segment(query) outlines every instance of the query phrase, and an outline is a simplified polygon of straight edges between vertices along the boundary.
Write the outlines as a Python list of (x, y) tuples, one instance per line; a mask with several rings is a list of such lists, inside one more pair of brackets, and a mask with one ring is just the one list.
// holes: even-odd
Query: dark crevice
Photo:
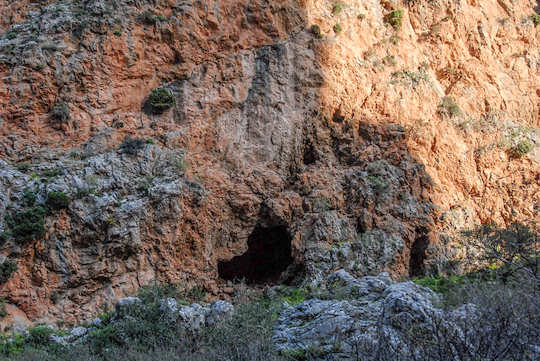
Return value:
[(424, 227), (420, 227), (416, 229), (416, 237), (413, 243), (411, 248), (409, 268), (409, 275), (412, 277), (425, 276), (425, 267), (424, 263), (426, 256), (426, 251), (429, 244), (429, 238), (427, 229)]
[(310, 142), (309, 142), (306, 147), (304, 151), (303, 158), (303, 163), (306, 165), (314, 164), (318, 159), (318, 155), (312, 143)]
[(244, 279), (249, 284), (255, 284), (272, 283), (278, 281), (281, 275), (293, 261), (291, 253), (291, 237), (286, 227), (282, 226), (266, 227), (256, 226), (248, 239), (248, 249), (243, 255), (237, 256), (228, 261), (220, 261), (218, 264), (218, 273), (221, 278), (227, 280), (239, 280)]

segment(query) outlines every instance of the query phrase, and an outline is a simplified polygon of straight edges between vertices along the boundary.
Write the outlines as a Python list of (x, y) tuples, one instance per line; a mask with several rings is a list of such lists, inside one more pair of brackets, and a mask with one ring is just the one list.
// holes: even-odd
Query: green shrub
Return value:
[(26, 340), (27, 343), (36, 346), (45, 346), (49, 344), (49, 337), (55, 332), (51, 328), (42, 326), (38, 326), (28, 330), (29, 334)]
[(339, 24), (335, 24), (333, 28), (334, 32), (337, 34), (341, 33), (342, 31), (342, 26)]
[(308, 360), (308, 355), (306, 350), (301, 348), (297, 349), (283, 350), (282, 355), (288, 359), (294, 360), (297, 361), (304, 361)]
[(399, 30), (401, 28), (402, 24), (403, 14), (403, 10), (401, 9), (392, 10), (392, 11), (386, 15), (386, 22), (392, 26), (395, 30)]
[(90, 346), (95, 352), (100, 353), (114, 345), (121, 345), (123, 341), (118, 332), (118, 329), (113, 325), (107, 325), (106, 327), (92, 331), (88, 337)]
[(62, 168), (56, 167), (58, 168), (49, 169), (42, 172), (42, 176), (50, 178), (58, 176), (62, 174), (63, 172)]
[(155, 88), (151, 93), (148, 99), (148, 102), (154, 114), (160, 114), (167, 110), (175, 104), (175, 99), (174, 95), (171, 90), (164, 88)]
[(52, 292), (50, 295), (50, 300), (53, 304), (57, 304), (60, 299), (60, 296), (58, 292)]
[(131, 155), (137, 155), (140, 150), (144, 149), (144, 148), (147, 144), (145, 140), (137, 138), (131, 138), (130, 136), (126, 136), (126, 137), (119, 147), (120, 152), (125, 153)]
[(17, 270), (18, 268), (17, 263), (8, 259), (3, 262), (0, 266), (0, 284), (6, 283)]
[(439, 275), (432, 277), (415, 278), (413, 281), (418, 284), (422, 285), (429, 288), (435, 292), (445, 294), (453, 287), (463, 284), (465, 281), (465, 276), (452, 276), (446, 277)]
[(32, 165), (31, 163), (27, 162), (24, 162), (17, 164), (16, 167), (18, 171), (23, 172), (23, 173), (28, 171)]
[(37, 198), (37, 194), (28, 190), (24, 190), (23, 195), (22, 201), (22, 205), (25, 207), (30, 207), (34, 205)]
[(331, 209), (331, 203), (329, 199), (322, 197), (318, 197), (311, 200), (311, 202), (312, 208), (314, 212), (325, 212)]
[(533, 146), (529, 141), (523, 140), (517, 144), (510, 148), (510, 153), (515, 157), (519, 158), (524, 156), (528, 153), (533, 150)]
[(48, 206), (52, 209), (57, 210), (64, 209), (68, 207), (71, 201), (70, 197), (66, 194), (63, 192), (49, 192), (48, 195), (47, 202), (47, 206)]
[(46, 232), (45, 227), (45, 221), (44, 217), (46, 216), (47, 212), (42, 206), (35, 206), (28, 209), (18, 211), (6, 217), (6, 221), (11, 230), (11, 234), (17, 242), (23, 244), (29, 241), (38, 239), (44, 236)]
[(0, 319), (1, 319), (7, 316), (6, 303), (7, 302), (3, 299), (0, 299)]
[(391, 35), (393, 36), (389, 37), (388, 41), (393, 45), (398, 45), (400, 40), (401, 40), (399, 36), (395, 35)]
[(152, 25), (156, 24), (157, 20), (157, 19), (152, 11), (148, 10), (146, 11), (144, 11), (139, 17), (139, 21), (146, 25)]
[(358, 20), (363, 21), (361, 20), (365, 19), (366, 15), (364, 14), (359, 14), (357, 17)]
[(2, 246), (11, 236), (11, 232), (4, 232), (0, 233), (0, 246)]
[(379, 177), (375, 176), (368, 176), (368, 182), (370, 186), (375, 192), (376, 195), (380, 195), (384, 193), (389, 187), (389, 186), (384, 180)]
[(177, 170), (180, 172), (185, 172), (188, 168), (188, 164), (184, 156), (178, 156), (180, 155), (173, 157), (171, 160), (171, 166), (173, 166)]
[(392, 66), (396, 66), (397, 64), (397, 60), (396, 62), (395, 56), (391, 55), (389, 55), (384, 58), (383, 57), (383, 62), (385, 65)]
[(452, 97), (446, 96), (442, 99), (441, 105), (440, 103), (439, 108), (439, 109), (443, 111), (448, 115), (451, 117), (457, 116), (461, 114), (461, 110)]
[(70, 118), (70, 111), (68, 105), (64, 102), (58, 102), (53, 108), (52, 113), (51, 115), (53, 119), (60, 123), (66, 123)]
[(534, 24), (536, 25), (540, 24), (540, 14), (536, 14), (536, 13), (532, 15), (530, 16), (532, 17), (530, 17)]
[(23, 350), (24, 342), (24, 337), (18, 334), (8, 335), (0, 335), (0, 355), (10, 356), (18, 353)]
[(332, 13), (334, 16), (338, 16), (342, 11), (348, 7), (348, 5), (342, 2), (335, 3), (332, 9)]
[(314, 24), (314, 25), (311, 26), (311, 33), (318, 39), (322, 39), (323, 37), (322, 33), (319, 25)]
[(293, 306), (301, 303), (305, 301), (309, 296), (309, 294), (305, 289), (301, 288), (288, 287), (281, 291), (279, 292), (284, 294), (283, 300)]

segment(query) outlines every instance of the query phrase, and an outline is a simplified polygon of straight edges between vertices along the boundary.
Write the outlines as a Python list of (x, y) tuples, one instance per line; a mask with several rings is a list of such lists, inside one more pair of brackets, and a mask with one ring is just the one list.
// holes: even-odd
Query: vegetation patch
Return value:
[(306, 299), (311, 298), (310, 294), (307, 290), (303, 288), (289, 287), (284, 287), (280, 289), (280, 294), (283, 295), (282, 299), (290, 305), (293, 306), (297, 305), (305, 301)]
[(161, 114), (168, 109), (172, 107), (175, 103), (175, 99), (174, 95), (171, 90), (164, 88), (155, 88), (151, 93), (148, 99), (148, 103), (151, 108), (152, 114)]
[(56, 177), (62, 174), (63, 172), (63, 170), (62, 169), (57, 167), (58, 168), (48, 169), (42, 172), (42, 176), (50, 178)]
[(377, 176), (368, 176), (367, 178), (370, 186), (375, 192), (375, 194), (379, 196), (380, 195), (384, 193), (389, 187), (389, 185), (384, 180)]
[(313, 198), (311, 201), (312, 208), (314, 212), (325, 212), (331, 209), (332, 208), (331, 201), (328, 199), (324, 197), (316, 197), (318, 198)]
[(465, 280), (464, 276), (450, 276), (446, 277), (439, 275), (432, 277), (415, 278), (412, 280), (416, 283), (429, 288), (435, 292), (443, 294), (447, 293), (451, 288), (463, 284)]
[(540, 14), (535, 14), (537, 13), (533, 14), (532, 13), (531, 17), (530, 17), (534, 24), (536, 25), (540, 24)]
[(48, 194), (47, 203), (46, 203), (48, 207), (54, 210), (58, 210), (68, 208), (69, 205), (71, 201), (71, 199), (66, 193), (62, 192), (49, 192)]
[(69, 121), (70, 117), (70, 110), (66, 102), (58, 102), (53, 108), (51, 115), (52, 119), (59, 123), (65, 123)]
[(461, 114), (461, 110), (452, 97), (448, 96), (444, 96), (441, 103), (439, 106), (439, 110), (451, 117), (453, 117), (457, 116)]
[(18, 340), (17, 349), (10, 342), (10, 347), (1, 348), (4, 343), (0, 339), (0, 355), (12, 355), (19, 352), (12, 360), (74, 360), (83, 361), (126, 360), (210, 361), (233, 360), (284, 361), (291, 360), (279, 356), (272, 344), (271, 339), (274, 323), (283, 308), (283, 302), (278, 298), (273, 299), (244, 294), (237, 297), (249, 297), (250, 301), (237, 304), (233, 318), (213, 327), (203, 327), (196, 336), (186, 331), (183, 324), (172, 321), (164, 316), (160, 301), (165, 297), (175, 297), (179, 304), (186, 304), (184, 297), (189, 290), (183, 290), (172, 285), (161, 286), (156, 285), (143, 288), (138, 296), (142, 302), (128, 307), (123, 318), (112, 321), (110, 312), (100, 317), (103, 325), (90, 331), (87, 337), (68, 347), (60, 347), (49, 341), (50, 336), (56, 332), (45, 327), (39, 327), (29, 330), (29, 335)]
[(333, 29), (336, 34), (340, 34), (342, 31), (343, 30), (341, 25), (339, 24), (335, 24), (333, 28)]
[(159, 15), (156, 16), (154, 12), (149, 10), (146, 11), (145, 11), (140, 15), (139, 16), (139, 21), (144, 24), (147, 25), (154, 25), (158, 22), (160, 21), (164, 21), (168, 20), (164, 17), (165, 16)]
[(10, 228), (12, 237), (20, 244), (24, 244), (29, 241), (42, 238), (46, 234), (45, 225), (45, 217), (47, 213), (46, 209), (40, 206), (35, 206), (28, 209), (17, 211), (6, 217), (6, 222)]
[(392, 35), (392, 36), (388, 38), (388, 42), (392, 44), (393, 45), (398, 45), (400, 40), (402, 39), (400, 37), (396, 35)]
[(0, 266), (0, 284), (6, 283), (17, 270), (18, 268), (17, 263), (8, 259), (3, 262)]
[(119, 151), (126, 154), (133, 155), (137, 155), (140, 150), (144, 149), (147, 143), (144, 139), (134, 138), (129, 137), (131, 136), (126, 136), (126, 137), (119, 147)]
[(383, 58), (383, 63), (388, 66), (393, 66), (397, 65), (397, 60), (396, 62), (395, 56), (391, 55), (389, 55)]
[(2, 299), (0, 299), (0, 319), (1, 319), (7, 316), (6, 304), (6, 300)]
[(324, 38), (323, 37), (321, 30), (319, 25), (314, 24), (314, 25), (311, 26), (311, 32), (315, 38), (320, 39)]
[(391, 77), (394, 79), (391, 83), (401, 82), (411, 84), (414, 88), (418, 85), (423, 81), (428, 81), (429, 77), (427, 73), (421, 69), (417, 72), (406, 69), (391, 73)]
[(34, 205), (36, 201), (37, 197), (37, 194), (27, 189), (23, 191), (22, 204), (25, 207), (30, 207)]
[(520, 223), (514, 223), (505, 228), (499, 228), (492, 224), (486, 224), (475, 229), (463, 232), (464, 237), (463, 242), (467, 250), (474, 249), (477, 254), (475, 258), (471, 255), (465, 259), (474, 259), (478, 265), (476, 268), (485, 273), (489, 273), (490, 280), (495, 276), (491, 273), (496, 273), (495, 277), (499, 277), (505, 282), (520, 275), (524, 272), (538, 280), (540, 277), (538, 263), (539, 254), (538, 251), (540, 244), (536, 225), (531, 225)]
[(3, 246), (11, 236), (11, 232), (4, 232), (0, 233), (0, 246)]
[(526, 140), (523, 140), (518, 143), (512, 147), (510, 148), (510, 152), (514, 157), (519, 158), (524, 156), (527, 154), (532, 151), (533, 147), (532, 143)]
[(21, 334), (5, 335), (0, 335), (0, 355), (11, 356), (16, 354), (22, 351), (24, 346), (24, 338)]
[(395, 9), (397, 10), (393, 10), (385, 16), (385, 18), (386, 22), (392, 26), (395, 30), (399, 30), (400, 29), (402, 25), (403, 15), (404, 14), (402, 9)]
[(35, 347), (41, 347), (45, 346), (49, 344), (49, 337), (55, 333), (53, 329), (43, 326), (38, 326), (28, 330), (29, 334), (25, 342)]
[(28, 162), (22, 162), (16, 165), (17, 170), (23, 173), (27, 172), (31, 168), (32, 164)]
[(332, 12), (333, 16), (338, 16), (342, 11), (348, 7), (348, 5), (342, 2), (339, 2), (335, 3), (332, 9)]

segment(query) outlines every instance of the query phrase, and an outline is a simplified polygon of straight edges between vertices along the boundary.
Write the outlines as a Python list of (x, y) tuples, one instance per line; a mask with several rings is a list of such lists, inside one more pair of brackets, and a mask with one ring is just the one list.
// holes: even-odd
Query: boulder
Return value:
[(233, 314), (234, 310), (234, 306), (230, 303), (226, 301), (216, 301), (210, 305), (210, 310), (206, 318), (206, 325), (210, 327), (215, 326), (220, 323), (231, 318)]

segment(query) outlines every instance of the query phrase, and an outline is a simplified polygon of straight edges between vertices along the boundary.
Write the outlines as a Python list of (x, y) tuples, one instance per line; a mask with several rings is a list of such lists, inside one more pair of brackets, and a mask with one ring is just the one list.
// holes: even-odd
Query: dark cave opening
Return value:
[(291, 236), (286, 227), (282, 226), (266, 227), (256, 226), (248, 239), (248, 249), (244, 254), (235, 257), (228, 261), (220, 261), (218, 264), (218, 273), (221, 278), (227, 280), (237, 280), (244, 279), (249, 284), (260, 284), (277, 281), (282, 273), (294, 261), (291, 252)]
[(429, 238), (427, 229), (423, 227), (419, 227), (416, 231), (416, 236), (415, 240), (412, 245), (411, 249), (409, 265), (409, 273), (410, 277), (417, 277), (425, 275), (425, 267), (424, 263), (426, 256), (426, 251), (429, 244)]
[(308, 143), (304, 151), (303, 158), (303, 163), (306, 165), (314, 164), (318, 159), (318, 155), (312, 143)]

